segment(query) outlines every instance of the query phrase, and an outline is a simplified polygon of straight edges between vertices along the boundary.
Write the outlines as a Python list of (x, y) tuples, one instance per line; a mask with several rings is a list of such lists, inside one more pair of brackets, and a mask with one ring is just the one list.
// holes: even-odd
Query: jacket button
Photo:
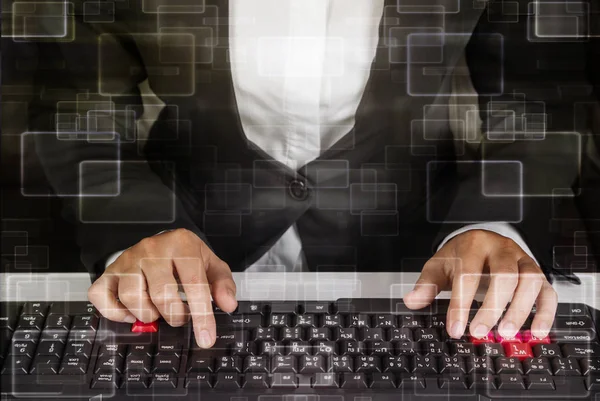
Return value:
[(291, 197), (296, 200), (301, 201), (308, 199), (308, 189), (304, 181), (296, 180), (292, 180), (289, 185), (289, 192)]

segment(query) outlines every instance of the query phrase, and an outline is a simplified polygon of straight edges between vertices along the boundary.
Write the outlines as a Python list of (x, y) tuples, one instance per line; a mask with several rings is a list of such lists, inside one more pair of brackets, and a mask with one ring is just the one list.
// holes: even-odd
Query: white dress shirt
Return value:
[[(356, 112), (369, 76), (379, 38), (379, 26), (383, 11), (384, 0), (230, 0), (230, 48), (232, 75), (236, 99), (244, 132), (248, 139), (278, 161), (295, 170), (315, 159), (342, 137), (353, 127)], [(302, 245), (296, 226), (292, 225), (272, 247), (246, 271), (300, 271), (306, 268), (302, 250)], [(454, 236), (471, 229), (486, 229), (513, 239), (524, 251), (533, 256), (515, 229), (507, 223), (492, 222), (466, 226), (447, 237), (440, 246)], [(119, 256), (119, 251), (107, 260), (107, 266)]]

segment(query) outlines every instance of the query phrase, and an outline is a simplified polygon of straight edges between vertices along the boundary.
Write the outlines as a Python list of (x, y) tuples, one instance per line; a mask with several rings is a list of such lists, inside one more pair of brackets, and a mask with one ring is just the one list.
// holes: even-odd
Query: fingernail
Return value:
[(134, 323), (135, 323), (137, 319), (132, 315), (127, 315), (123, 320), (124, 322), (133, 324)]
[(548, 323), (542, 322), (544, 323), (540, 323), (537, 325), (537, 329), (536, 331), (538, 335), (535, 337), (542, 338), (546, 337), (549, 333), (551, 327)]
[(451, 329), (451, 333), (450, 333), (452, 337), (457, 339), (461, 338), (464, 332), (464, 325), (461, 321), (457, 321), (452, 325)]
[(490, 330), (487, 326), (483, 324), (480, 324), (475, 327), (473, 334), (476, 338), (482, 338), (486, 336), (489, 332)]
[(503, 337), (512, 338), (516, 335), (517, 329), (516, 325), (511, 321), (507, 321), (507, 322), (502, 323), (502, 327), (500, 329), (501, 333)]
[(198, 341), (199, 345), (203, 348), (208, 348), (211, 346), (212, 342), (211, 337), (208, 331), (206, 330), (202, 330), (199, 335), (198, 337)]

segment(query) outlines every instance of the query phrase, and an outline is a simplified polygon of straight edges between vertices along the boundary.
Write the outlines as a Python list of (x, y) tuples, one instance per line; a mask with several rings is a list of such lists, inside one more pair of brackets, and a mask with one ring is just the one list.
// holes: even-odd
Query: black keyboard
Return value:
[[(532, 316), (515, 339), (502, 339), (494, 330), (484, 339), (473, 339), (468, 334), (459, 340), (449, 339), (444, 328), (448, 302), (440, 299), (427, 308), (417, 311), (408, 310), (400, 299), (341, 299), (335, 302), (240, 302), (237, 311), (229, 315), (216, 308), (217, 340), (213, 349), (201, 349), (196, 345), (190, 324), (175, 329), (162, 320), (151, 324), (114, 323), (102, 318), (91, 304), (83, 302), (36, 302), (0, 304), (0, 399), (130, 400), (165, 399), (199, 400), (203, 399), (249, 401), (345, 401), (359, 401), (427, 399), (431, 401), (455, 399), (479, 401), (489, 399), (600, 400), (600, 349), (597, 312), (583, 304), (560, 304), (551, 335), (543, 339), (532, 337), (528, 329)], [(479, 305), (473, 302), (471, 318)]]

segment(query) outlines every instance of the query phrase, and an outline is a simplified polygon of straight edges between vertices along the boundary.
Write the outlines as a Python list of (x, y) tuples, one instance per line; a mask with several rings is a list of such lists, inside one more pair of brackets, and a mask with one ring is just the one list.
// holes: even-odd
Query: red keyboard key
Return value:
[(501, 335), (497, 330), (496, 332), (496, 341), (499, 343), (519, 343), (523, 342), (521, 333), (519, 332), (512, 338), (506, 338), (502, 336)]
[(541, 338), (534, 336), (531, 332), (531, 330), (526, 330), (523, 334), (523, 338), (522, 336), (523, 341), (529, 344), (533, 347), (534, 345), (541, 344), (550, 344), (551, 342), (550, 337), (548, 336)]
[(147, 323), (142, 322), (142, 321), (137, 320), (135, 321), (137, 322), (133, 323), (131, 331), (133, 332), (137, 332), (148, 333), (158, 332), (158, 321)]
[(494, 340), (494, 336), (492, 332), (489, 332), (487, 335), (481, 338), (477, 338), (475, 337), (470, 335), (470, 342), (474, 344), (492, 343), (496, 342)]
[(533, 357), (533, 353), (530, 345), (527, 343), (505, 342), (503, 345), (507, 357), (514, 357), (522, 360)]

